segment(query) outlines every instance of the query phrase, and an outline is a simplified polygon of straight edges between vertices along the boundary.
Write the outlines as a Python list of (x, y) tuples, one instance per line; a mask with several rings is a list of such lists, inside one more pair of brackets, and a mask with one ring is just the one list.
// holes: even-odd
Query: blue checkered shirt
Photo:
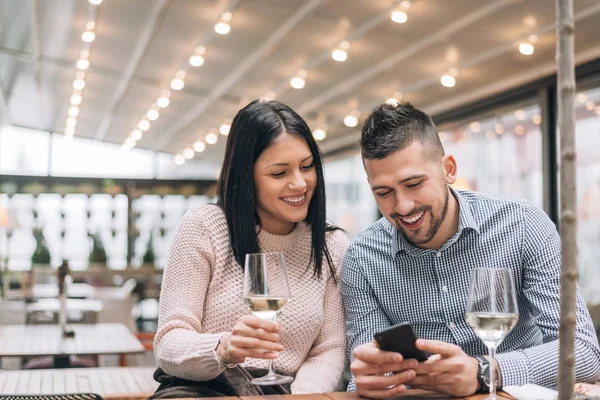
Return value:
[[(382, 218), (357, 237), (348, 250), (343, 262), (341, 285), (346, 314), (350, 362), (355, 347), (371, 341), (375, 332), (401, 322), (410, 322), (418, 337), (457, 344), (469, 355), (487, 355), (487, 348), (466, 322), (465, 318), (470, 272), (475, 267), (511, 268), (514, 274), (519, 311), (519, 322), (498, 347), (497, 359), (505, 386), (532, 383), (548, 387), (556, 385), (559, 354), (558, 346), (561, 243), (554, 224), (542, 210), (525, 201), (494, 195), (463, 191), (452, 191), (459, 203), (459, 230), (438, 251), (419, 248), (408, 243), (392, 224)], [(577, 311), (576, 334), (576, 381), (591, 382), (600, 380), (600, 350), (592, 322), (578, 287), (576, 303)], [(347, 389), (355, 390), (353, 379)]]

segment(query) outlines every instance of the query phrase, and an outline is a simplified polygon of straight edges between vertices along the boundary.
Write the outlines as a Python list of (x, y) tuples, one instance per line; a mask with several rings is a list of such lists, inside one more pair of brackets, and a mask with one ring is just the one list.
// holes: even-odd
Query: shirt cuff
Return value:
[(529, 382), (529, 376), (528, 357), (521, 351), (512, 351), (514, 352), (496, 354), (496, 360), (498, 363), (502, 378), (502, 386), (520, 386)]

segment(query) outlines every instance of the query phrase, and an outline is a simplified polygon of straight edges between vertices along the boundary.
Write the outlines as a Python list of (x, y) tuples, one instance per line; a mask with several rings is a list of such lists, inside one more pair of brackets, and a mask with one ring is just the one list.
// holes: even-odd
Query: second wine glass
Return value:
[[(254, 315), (261, 319), (276, 322), (283, 311), (290, 298), (290, 291), (284, 257), (281, 252), (272, 252), (270, 253), (259, 253), (247, 254), (245, 259), (243, 292), (244, 302), (250, 309)], [(258, 385), (274, 385), (292, 382), (294, 378), (289, 376), (280, 375), (274, 372), (272, 367), (273, 361), (270, 359), (268, 375), (253, 379), (252, 383)]]
[(489, 349), (489, 371), (490, 375), (489, 384), (489, 396), (486, 400), (496, 400), (495, 355), (496, 349), (518, 321), (518, 309), (515, 292), (513, 275), (512, 270), (499, 268), (476, 268), (471, 271), (466, 318), (467, 322), (474, 330), (477, 335)]

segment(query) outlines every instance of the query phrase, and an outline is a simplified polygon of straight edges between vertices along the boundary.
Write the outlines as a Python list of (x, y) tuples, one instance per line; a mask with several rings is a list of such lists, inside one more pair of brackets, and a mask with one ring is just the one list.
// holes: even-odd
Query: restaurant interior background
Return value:
[[(181, 216), (195, 205), (215, 201), (215, 185), (231, 120), (237, 110), (258, 97), (285, 102), (306, 118), (324, 153), (328, 219), (354, 237), (379, 217), (362, 166), (358, 145), (361, 123), (376, 103), (406, 100), (433, 116), (447, 153), (455, 154), (460, 169), (456, 188), (501, 193), (530, 200), (558, 221), (559, 202), (556, 109), (554, 3), (547, 0), (414, 0), (410, 1), (308, 0), (64, 0), (44, 1), (0, 0), (0, 268), (4, 298), (21, 297), (29, 276), (49, 282), (63, 259), (69, 262), (74, 279), (99, 287), (127, 287), (135, 297), (132, 329), (151, 332), (155, 328), (160, 279), (172, 237)], [(596, 0), (575, 0), (577, 81), (576, 112), (579, 283), (596, 323), (600, 327), (600, 89), (600, 3)]]

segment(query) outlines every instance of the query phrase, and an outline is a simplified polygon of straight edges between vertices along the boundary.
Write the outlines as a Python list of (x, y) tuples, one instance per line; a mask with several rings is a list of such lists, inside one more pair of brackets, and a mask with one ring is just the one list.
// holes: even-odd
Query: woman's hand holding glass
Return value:
[(222, 338), (218, 350), (220, 359), (227, 364), (244, 363), (246, 358), (258, 358), (271, 360), (278, 357), (278, 352), (284, 351), (284, 346), (279, 343), (279, 338), (280, 323), (261, 319), (253, 315), (244, 315), (238, 321), (233, 328), (231, 333), (225, 334)]

